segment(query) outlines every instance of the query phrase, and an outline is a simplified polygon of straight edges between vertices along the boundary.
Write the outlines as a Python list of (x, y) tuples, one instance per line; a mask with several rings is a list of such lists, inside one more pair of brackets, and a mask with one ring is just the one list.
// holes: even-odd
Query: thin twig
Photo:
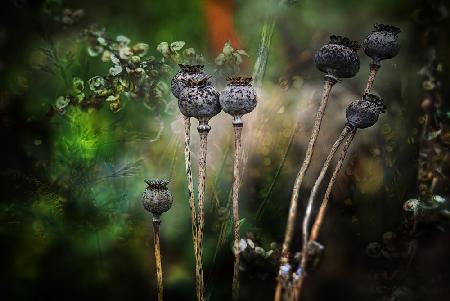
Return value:
[[(316, 115), (312, 132), (304, 160), (296, 178), (293, 188), (288, 218), (281, 255), (280, 264), (280, 268), (284, 265), (288, 263), (289, 251), (289, 246), (292, 239), (297, 213), (298, 199), (299, 191), (306, 172), (310, 164), (313, 153), (315, 143), (318, 137), (322, 121), (332, 87), (333, 87), (336, 81), (330, 78), (326, 77), (324, 83), (323, 92), (319, 108)], [(283, 281), (279, 276), (278, 278), (275, 296), (275, 301), (280, 301)]]
[(331, 177), (321, 204), (320, 208), (311, 230), (310, 241), (316, 241), (318, 237), (321, 226), (322, 225), (326, 210), (330, 195), (338, 175), (342, 167), (350, 145), (356, 133), (356, 129), (354, 129), (348, 137), (345, 142), (342, 150), (341, 155), (338, 161)]
[(239, 186), (240, 173), (239, 175), (240, 162), (242, 123), (240, 124), (234, 124), (235, 150), (234, 160), (233, 183), (232, 201), (233, 207), (234, 233), (234, 252), (235, 256), (233, 277), (232, 292), (232, 300), (239, 300), (239, 276), (240, 254), (240, 249), (239, 245), (240, 239), (239, 216)]
[(162, 266), (161, 262), (160, 243), (160, 235), (159, 228), (161, 221), (158, 219), (153, 219), (154, 241), (154, 249), (156, 266), (157, 280), (157, 289), (158, 301), (163, 301), (163, 281)]
[(198, 250), (197, 252), (198, 244), (198, 238), (197, 240), (198, 232), (198, 223), (196, 209), (194, 190), (193, 186), (192, 167), (191, 162), (190, 139), (190, 117), (185, 116), (184, 119), (185, 134), (184, 138), (185, 142), (185, 150), (184, 148), (185, 162), (186, 174), (188, 183), (188, 187), (189, 205), (191, 213), (191, 221), (194, 250), (194, 254), (196, 263), (196, 290), (197, 298), (199, 299), (200, 294), (199, 275), (199, 271), (201, 267), (201, 262), (198, 261)]
[(200, 137), (200, 152), (198, 162), (199, 175), (198, 192), (198, 220), (197, 243), (198, 241), (197, 250), (197, 259), (199, 263), (198, 279), (200, 291), (199, 300), (202, 301), (204, 300), (204, 288), (203, 269), (202, 265), (203, 255), (203, 234), (205, 221), (204, 218), (204, 200), (205, 194), (206, 172), (207, 141), (208, 134), (210, 129), (209, 125), (207, 124), (207, 120), (199, 120), (198, 130)]
[(365, 93), (370, 93), (371, 90), (376, 76), (377, 72), (381, 66), (381, 65), (373, 63), (370, 64), (370, 69), (368, 78), (365, 90)]

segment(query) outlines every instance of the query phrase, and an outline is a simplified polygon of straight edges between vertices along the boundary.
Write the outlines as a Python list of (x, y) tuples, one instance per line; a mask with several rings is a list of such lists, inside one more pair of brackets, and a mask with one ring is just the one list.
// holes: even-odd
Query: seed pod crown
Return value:
[(173, 95), (177, 98), (179, 98), (182, 91), (186, 88), (188, 80), (193, 79), (199, 79), (206, 75), (203, 71), (204, 65), (189, 65), (179, 64), (180, 70), (171, 80), (171, 88)]
[(339, 78), (349, 78), (355, 76), (360, 67), (360, 61), (357, 52), (360, 47), (359, 43), (338, 35), (332, 35), (330, 38), (329, 43), (321, 47), (315, 54), (314, 61), (318, 69), (336, 80)]
[(398, 40), (398, 34), (400, 33), (400, 29), (394, 26), (381, 24), (377, 24), (373, 26), (375, 29), (367, 36), (363, 42), (363, 47), (365, 54), (373, 59), (373, 63), (379, 65), (381, 60), (394, 58), (398, 54), (400, 47)]
[(228, 83), (224, 90), (220, 94), (219, 100), (223, 110), (227, 113), (234, 116), (247, 114), (254, 110), (257, 104), (257, 97), (255, 89), (252, 87), (251, 83), (252, 77), (229, 77), (227, 79)]

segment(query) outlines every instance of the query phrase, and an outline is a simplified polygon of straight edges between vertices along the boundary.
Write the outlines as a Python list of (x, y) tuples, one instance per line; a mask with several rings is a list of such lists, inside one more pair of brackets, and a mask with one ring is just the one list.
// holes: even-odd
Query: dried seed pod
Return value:
[(182, 114), (188, 117), (204, 118), (208, 119), (220, 113), (221, 109), (219, 101), (219, 94), (209, 81), (210, 76), (203, 76), (198, 79), (188, 79), (186, 88), (181, 93), (178, 102), (179, 108)]
[(244, 115), (253, 111), (257, 104), (257, 98), (255, 89), (252, 87), (251, 82), (252, 78), (231, 77), (227, 79), (228, 83), (224, 90), (220, 94), (219, 100), (223, 111), (235, 117)]
[(179, 99), (182, 91), (186, 88), (188, 80), (192, 79), (197, 80), (202, 78), (206, 75), (203, 71), (204, 65), (187, 65), (179, 64), (180, 70), (179, 72), (175, 74), (171, 81), (171, 87), (172, 93), (175, 97)]
[(332, 35), (328, 44), (321, 47), (316, 53), (314, 59), (317, 68), (321, 71), (325, 73), (330, 77), (336, 80), (339, 78), (349, 78), (355, 76), (360, 67), (360, 61), (357, 52), (360, 46), (357, 42), (341, 36)]
[(379, 24), (374, 25), (375, 30), (367, 36), (363, 42), (363, 47), (365, 54), (372, 58), (374, 64), (379, 65), (381, 60), (390, 59), (396, 56), (400, 50), (400, 46), (398, 40), (398, 34), (400, 33), (400, 29), (396, 27), (389, 25)]
[(143, 194), (143, 205), (145, 209), (153, 214), (154, 220), (159, 220), (161, 214), (167, 211), (171, 208), (173, 200), (172, 195), (167, 187), (169, 181), (156, 179), (157, 180), (144, 180), (148, 185)]
[(346, 111), (346, 115), (348, 124), (354, 128), (361, 128), (359, 129), (370, 127), (374, 125), (377, 122), (379, 114), (384, 113), (386, 108), (383, 101), (381, 97), (373, 94), (364, 94), (362, 100), (358, 100), (354, 101), (347, 107)]

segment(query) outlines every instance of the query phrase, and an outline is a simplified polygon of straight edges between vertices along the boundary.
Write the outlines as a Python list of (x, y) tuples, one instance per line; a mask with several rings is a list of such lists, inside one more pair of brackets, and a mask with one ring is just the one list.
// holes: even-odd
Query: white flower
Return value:
[(115, 76), (121, 73), (123, 70), (122, 66), (118, 65), (116, 65), (114, 66), (109, 69), (109, 73), (114, 76)]

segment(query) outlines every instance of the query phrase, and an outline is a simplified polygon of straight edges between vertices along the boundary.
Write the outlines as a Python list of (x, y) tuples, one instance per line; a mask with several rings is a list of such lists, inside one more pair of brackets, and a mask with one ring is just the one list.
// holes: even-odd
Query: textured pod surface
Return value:
[(187, 86), (187, 82), (192, 79), (194, 80), (198, 80), (202, 79), (205, 75), (203, 71), (203, 65), (187, 65), (179, 64), (181, 70), (175, 74), (171, 81), (171, 89), (172, 93), (175, 97), (179, 99), (181, 93)]
[(178, 101), (179, 108), (181, 112), (184, 116), (190, 117), (201, 118), (210, 118), (216, 115), (221, 112), (221, 107), (219, 101), (219, 94), (217, 90), (208, 82), (208, 78), (204, 77), (200, 81), (192, 80), (188, 81), (188, 85), (182, 92)]
[(372, 58), (375, 62), (379, 62), (380, 60), (389, 59), (395, 57), (398, 53), (400, 49), (400, 45), (398, 41), (398, 34), (400, 33), (400, 29), (396, 27), (388, 25), (379, 24), (374, 26), (375, 30), (367, 36), (363, 42), (363, 47), (365, 54)]
[(330, 42), (319, 49), (316, 53), (314, 59), (317, 68), (321, 71), (337, 78), (349, 78), (356, 75), (360, 68), (360, 61), (357, 52), (360, 46), (357, 42), (351, 41), (347, 38), (332, 35), (334, 36), (330, 36)]
[(347, 122), (354, 128), (365, 128), (373, 126), (377, 121), (380, 114), (384, 112), (386, 108), (381, 98), (375, 95), (371, 94), (365, 94), (362, 100), (358, 100), (354, 101), (348, 106), (346, 110), (346, 114)]
[(169, 182), (166, 180), (144, 180), (148, 185), (143, 194), (143, 205), (145, 209), (153, 214), (155, 218), (159, 218), (160, 215), (170, 209), (172, 205), (173, 199), (172, 195), (168, 189), (167, 186)]
[(220, 104), (224, 112), (234, 116), (237, 115), (243, 115), (249, 113), (254, 110), (257, 104), (257, 97), (255, 89), (251, 85), (251, 78), (243, 78), (238, 77), (234, 78), (228, 78), (229, 83), (221, 93), (219, 98)]

